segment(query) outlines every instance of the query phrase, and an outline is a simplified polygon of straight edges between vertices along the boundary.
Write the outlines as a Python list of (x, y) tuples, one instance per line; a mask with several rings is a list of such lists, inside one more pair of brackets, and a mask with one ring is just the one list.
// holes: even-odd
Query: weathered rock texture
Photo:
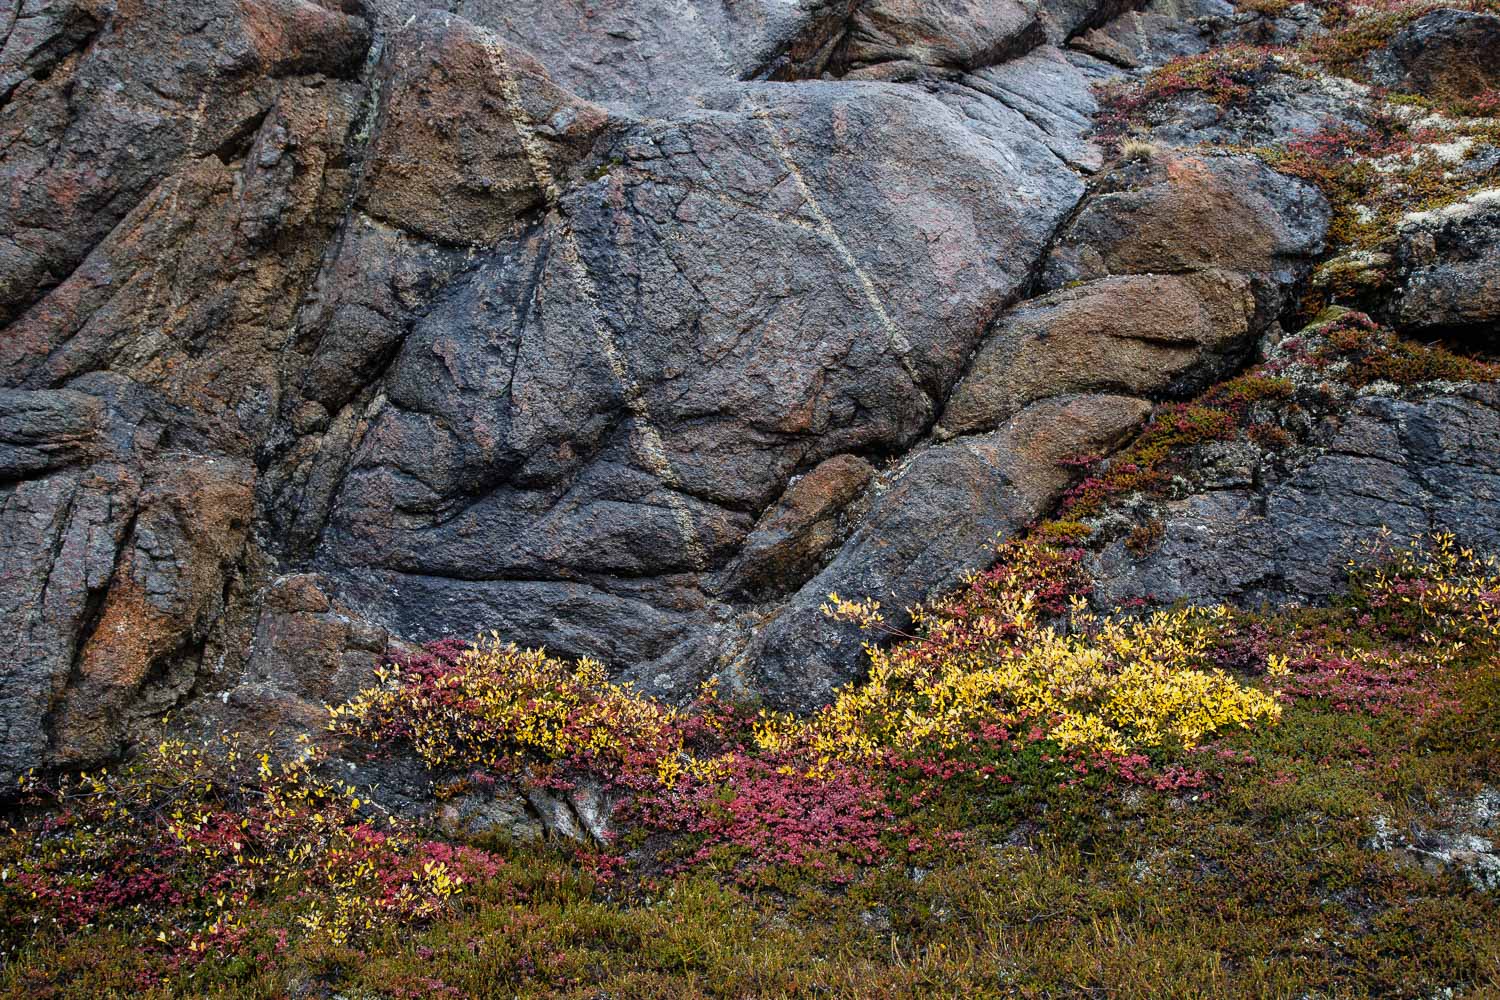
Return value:
[(1369, 58), (1370, 74), (1374, 82), (1401, 91), (1442, 98), (1473, 97), (1495, 89), (1500, 83), (1500, 15), (1444, 8), (1426, 14), (1403, 28), (1383, 47)]
[[(1171, 151), (1112, 163), (1092, 137), (1096, 84), (1203, 47), (1232, 20), (1216, 0), (1131, 7), (1116, 0), (747, 0), (462, 0), (439, 12), (413, 0), (337, 4), (320, 0), (24, 0), (0, 32), (0, 343), (0, 784), (26, 767), (91, 760), (119, 749), (143, 719), (187, 701), (229, 726), (303, 722), (359, 684), (390, 643), (494, 628), (520, 642), (600, 658), (659, 693), (681, 697), (715, 674), (776, 704), (808, 708), (861, 670), (858, 642), (817, 613), (828, 590), (872, 596), (895, 608), (929, 595), (989, 559), (989, 542), (1049, 511), (1075, 475), (1077, 457), (1117, 448), (1160, 400), (1192, 392), (1242, 363), (1277, 322), (1322, 246), (1329, 210), (1315, 190), (1248, 157)], [(1182, 141), (1296, 130), (1339, 105), (1309, 83), (1256, 124), (1211, 113), (1173, 125)], [(1412, 246), (1409, 299), (1438, 302), (1469, 259), (1438, 229)], [(1464, 469), (1398, 435), (1391, 462), (1425, 483)], [(1408, 427), (1416, 417), (1360, 411), (1350, 427)], [(1223, 564), (1224, 589), (1269, 591)], [(1473, 398), (1464, 426), (1483, 427), (1491, 404)], [(476, 822), (523, 822), (471, 802)], [(1412, 506), (1436, 518), (1444, 503), (1424, 493)]]
[(1327, 419), (1314, 435), (1314, 448), (1288, 472), (1223, 483), (1165, 504), (1161, 514), (1162, 540), (1146, 555), (1129, 551), (1122, 539), (1104, 549), (1093, 561), (1102, 601), (1115, 603), (1143, 597), (1158, 601), (1232, 601), (1252, 605), (1324, 598), (1340, 591), (1348, 561), (1361, 557), (1383, 527), (1402, 540), (1435, 531), (1452, 531), (1483, 550), (1500, 549), (1500, 390), (1487, 385), (1418, 401), (1367, 395), (1357, 398), (1347, 413)]
[(1497, 327), (1500, 323), (1500, 192), (1485, 191), (1456, 205), (1407, 217), (1400, 229), (1399, 263), (1403, 274), (1394, 314), (1401, 327), (1415, 331), (1456, 333), (1473, 339), (1492, 349), (1500, 345)]

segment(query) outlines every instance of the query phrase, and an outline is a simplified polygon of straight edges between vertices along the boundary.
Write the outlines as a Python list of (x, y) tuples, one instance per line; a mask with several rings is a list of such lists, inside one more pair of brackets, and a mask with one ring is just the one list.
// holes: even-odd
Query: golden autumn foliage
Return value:
[(380, 685), (364, 690), (346, 704), (330, 708), (332, 729), (375, 739), (403, 738), (430, 768), (439, 770), (452, 767), (510, 769), (519, 754), (547, 760), (578, 758), (580, 763), (612, 769), (622, 763), (622, 754), (651, 753), (660, 757), (675, 752), (678, 710), (609, 680), (601, 663), (587, 658), (569, 662), (538, 649), (523, 649), (492, 634), (462, 648), (455, 644), (450, 654), (427, 658), (416, 672), (395, 666), (379, 672)]
[[(1272, 723), (1281, 713), (1275, 692), (1256, 689), (1203, 664), (1228, 611), (1223, 608), (1158, 611), (1143, 617), (1094, 615), (1076, 597), (1064, 630), (1048, 622), (1048, 610), (1066, 590), (1067, 566), (1050, 542), (1006, 545), (1006, 571), (970, 593), (964, 603), (914, 609), (913, 631), (892, 646), (866, 645), (871, 665), (866, 679), (840, 689), (832, 703), (807, 717), (764, 711), (754, 726), (754, 742), (764, 754), (796, 757), (815, 769), (830, 760), (852, 761), (922, 747), (953, 748), (983, 725), (1030, 719), (1065, 749), (1121, 754), (1159, 747), (1190, 747), (1225, 729)], [(383, 684), (332, 710), (334, 728), (379, 739), (404, 737), (431, 768), (488, 767), (518, 772), (524, 758), (559, 761), (610, 772), (652, 773), (666, 787), (686, 774), (704, 781), (725, 770), (723, 761), (686, 752), (680, 733), (688, 714), (607, 679), (601, 665), (587, 658), (573, 663), (491, 637), (430, 664), (418, 677), (388, 671)], [(831, 596), (824, 613), (860, 627), (889, 633), (877, 604)]]
[(1500, 640), (1500, 558), (1478, 555), (1473, 549), (1461, 546), (1451, 532), (1437, 532), (1427, 540), (1393, 544), (1388, 532), (1382, 532), (1375, 549), (1381, 558), (1368, 569), (1353, 568), (1352, 579), (1357, 596), (1376, 610), (1388, 609), (1401, 612), (1399, 616), (1427, 640), (1463, 643)]
[[(1232, 727), (1274, 722), (1281, 712), (1274, 693), (1247, 687), (1220, 670), (1202, 668), (1216, 626), (1228, 613), (1222, 608), (1163, 611), (1138, 619), (1103, 619), (1084, 611), (1081, 600), (1070, 614), (1072, 631), (1065, 633), (1041, 622), (1033, 593), (1010, 593), (983, 614), (961, 619), (915, 615), (922, 639), (885, 649), (869, 646), (872, 665), (867, 682), (841, 690), (833, 704), (806, 721), (783, 715), (768, 715), (756, 731), (763, 749), (778, 750), (804, 742), (823, 756), (849, 758), (932, 743), (953, 747), (982, 723), (1021, 716), (1036, 719), (1063, 748), (1122, 753), (1169, 744), (1190, 748), (1212, 733)], [(877, 608), (831, 596), (826, 613), (868, 627), (880, 627)]]

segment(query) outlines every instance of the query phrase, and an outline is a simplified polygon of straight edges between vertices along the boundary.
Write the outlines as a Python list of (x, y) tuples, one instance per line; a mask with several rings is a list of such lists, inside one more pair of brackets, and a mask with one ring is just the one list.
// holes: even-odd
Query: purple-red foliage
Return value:
[(726, 848), (751, 858), (750, 870), (772, 864), (820, 866), (825, 858), (873, 864), (883, 853), (880, 838), (892, 817), (882, 785), (864, 768), (832, 761), (818, 774), (808, 774), (794, 763), (753, 757), (736, 751), (725, 759), (723, 772), (710, 781), (687, 776), (673, 788), (640, 798), (632, 809), (648, 829), (686, 834), (697, 846), (677, 867), (686, 868), (709, 860)]
[(1291, 662), (1292, 676), (1282, 684), (1283, 693), (1290, 698), (1320, 698), (1337, 711), (1378, 714), (1390, 708), (1409, 704), (1415, 695), (1425, 692), (1424, 672), (1401, 662), (1369, 662), (1336, 655), (1307, 655)]

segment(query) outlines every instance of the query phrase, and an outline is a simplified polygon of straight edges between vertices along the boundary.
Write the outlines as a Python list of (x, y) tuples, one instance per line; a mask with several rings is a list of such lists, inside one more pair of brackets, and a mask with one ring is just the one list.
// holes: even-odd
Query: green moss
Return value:
[(1062, 545), (1073, 544), (1085, 541), (1093, 534), (1093, 528), (1081, 522), (1061, 520), (1049, 520), (1040, 525), (1032, 532), (1041, 541)]

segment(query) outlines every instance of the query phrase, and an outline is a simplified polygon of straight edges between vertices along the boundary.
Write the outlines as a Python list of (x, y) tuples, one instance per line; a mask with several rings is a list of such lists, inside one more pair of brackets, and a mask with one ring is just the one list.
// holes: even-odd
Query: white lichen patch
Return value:
[(1488, 188), (1476, 192), (1462, 200), (1439, 208), (1405, 214), (1399, 222), (1399, 228), (1403, 230), (1434, 227), (1447, 223), (1458, 221), (1500, 206), (1500, 188)]
[(1428, 145), (1425, 149), (1444, 162), (1456, 165), (1462, 163), (1466, 158), (1474, 143), (1473, 136), (1459, 136), (1448, 142)]

